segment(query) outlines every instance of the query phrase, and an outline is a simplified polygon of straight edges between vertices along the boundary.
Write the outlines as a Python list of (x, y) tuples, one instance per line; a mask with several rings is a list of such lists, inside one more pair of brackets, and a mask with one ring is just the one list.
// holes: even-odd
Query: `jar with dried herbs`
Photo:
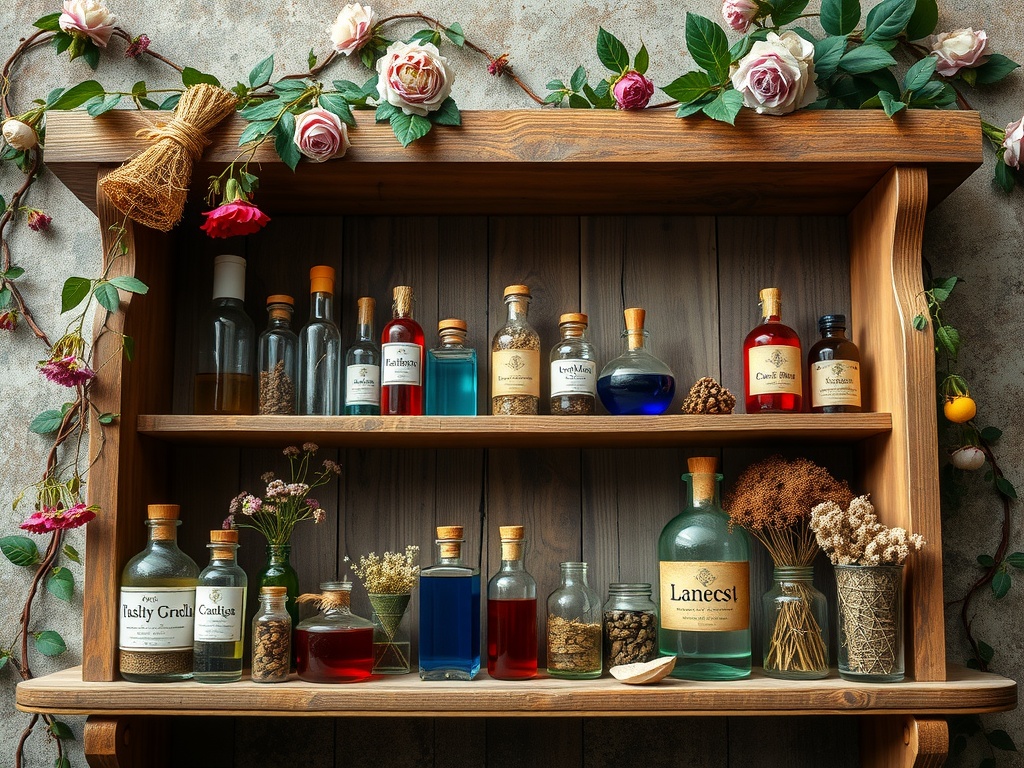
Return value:
[(587, 679), (600, 677), (602, 670), (602, 618), (600, 597), (587, 583), (587, 564), (579, 562), (561, 563), (561, 585), (547, 599), (547, 670), (550, 676), (573, 679)]
[(254, 618), (252, 628), (253, 644), (251, 676), (253, 682), (268, 683), (284, 682), (288, 678), (291, 655), (291, 617), (286, 608), (287, 590), (285, 586), (263, 586), (259, 594), (261, 609)]
[(652, 585), (648, 583), (611, 583), (609, 587), (609, 597), (604, 607), (603, 620), (605, 667), (609, 669), (620, 665), (646, 662), (658, 657), (658, 625), (657, 608), (652, 599)]
[(294, 298), (286, 295), (272, 295), (267, 298), (268, 326), (259, 339), (258, 363), (259, 367), (259, 415), (294, 415), (296, 411), (296, 393), (295, 386), (298, 358), (298, 337), (290, 327), (294, 309)]
[(560, 340), (550, 352), (550, 407), (552, 415), (590, 415), (596, 413), (596, 395), (597, 365), (594, 347), (588, 340), (586, 335), (588, 316), (582, 313), (561, 314), (559, 322)]
[(524, 285), (512, 285), (505, 288), (504, 299), (507, 310), (507, 321), (495, 334), (492, 341), (491, 379), (492, 413), (496, 415), (537, 415), (540, 390), (540, 337), (527, 321), (531, 296), (529, 288)]

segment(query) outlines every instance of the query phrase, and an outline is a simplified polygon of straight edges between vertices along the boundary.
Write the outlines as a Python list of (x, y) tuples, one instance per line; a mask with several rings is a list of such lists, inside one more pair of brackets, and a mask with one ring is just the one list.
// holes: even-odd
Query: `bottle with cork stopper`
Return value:
[(596, 412), (597, 361), (594, 348), (587, 338), (588, 316), (583, 313), (564, 313), (559, 318), (560, 341), (553, 347), (550, 356), (550, 410), (552, 415), (590, 415)]
[(421, 327), (413, 318), (414, 295), (411, 286), (395, 286), (393, 290), (392, 320), (386, 325), (382, 333), (381, 351), (382, 361), (381, 376), (380, 411), (381, 415), (423, 415), (423, 375), (424, 335)]
[(263, 683), (285, 682), (288, 678), (291, 659), (291, 640), (292, 628), (291, 617), (286, 608), (287, 588), (283, 586), (263, 586), (260, 590), (259, 597), (261, 606), (253, 621), (252, 629), (253, 645), (251, 671), (252, 682)]
[(507, 313), (506, 322), (493, 336), (491, 347), (491, 391), (492, 413), (496, 415), (536, 415), (538, 411), (540, 390), (540, 337), (528, 321), (531, 294), (528, 285), (509, 285), (503, 290)]
[(341, 366), (342, 352), (340, 332), (334, 318), (335, 269), (328, 266), (313, 266), (310, 271), (310, 318), (299, 334), (299, 363), (298, 410), (301, 415), (341, 415)]
[(487, 670), (490, 678), (510, 680), (531, 678), (537, 674), (537, 617), (536, 582), (525, 569), (524, 560), (526, 545), (523, 525), (499, 526), (501, 549), (501, 566), (489, 582), (487, 590)]
[(119, 626), (120, 673), (125, 680), (136, 682), (166, 682), (192, 678), (193, 652), (196, 587), (199, 569), (195, 562), (178, 548), (177, 541), (180, 507), (172, 504), (152, 504), (147, 507), (148, 544), (125, 565), (121, 575)]
[(419, 675), (422, 680), (472, 680), (480, 671), (480, 569), (463, 564), (463, 527), (455, 525), (437, 526), (437, 563), (420, 572), (419, 663)]
[(197, 682), (210, 683), (232, 682), (241, 679), (244, 636), (247, 578), (245, 572), (237, 565), (238, 529), (218, 529), (210, 531), (210, 563), (199, 575), (196, 591), (196, 604), (194, 628), (194, 678)]
[(803, 389), (802, 378), (803, 358), (799, 337), (793, 329), (781, 322), (781, 293), (779, 288), (763, 288), (759, 294), (762, 311), (762, 322), (747, 334), (743, 348), (744, 362), (745, 410), (749, 413), (799, 413), (802, 408)]
[(375, 300), (371, 297), (360, 297), (357, 302), (357, 340), (346, 352), (346, 371), (344, 397), (344, 415), (374, 416), (380, 414), (380, 387), (381, 353), (376, 341), (374, 327)]
[(292, 415), (296, 413), (296, 382), (298, 367), (298, 337), (291, 328), (295, 300), (289, 295), (277, 294), (267, 297), (268, 327), (260, 336), (258, 357), (259, 383), (258, 412), (262, 415)]
[(426, 404), (425, 411), (427, 415), (477, 415), (477, 357), (475, 349), (466, 346), (467, 326), (466, 321), (456, 318), (448, 318), (438, 322), (439, 345), (427, 352), (426, 375)]
[(675, 378), (670, 368), (649, 351), (649, 332), (645, 330), (646, 312), (641, 308), (628, 308), (624, 310), (625, 326), (622, 336), (626, 343), (626, 351), (605, 365), (600, 374), (597, 384), (597, 391), (603, 405), (611, 415), (662, 415), (669, 407), (675, 392)]

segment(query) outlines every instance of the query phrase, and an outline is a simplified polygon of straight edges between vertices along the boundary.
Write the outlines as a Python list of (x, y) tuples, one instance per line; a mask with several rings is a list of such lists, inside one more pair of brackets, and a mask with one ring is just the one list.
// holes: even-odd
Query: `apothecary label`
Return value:
[(409, 384), (418, 386), (422, 385), (421, 370), (421, 363), (422, 349), (418, 344), (389, 342), (382, 344), (382, 362), (380, 382), (382, 386)]
[(119, 646), (121, 650), (191, 650), (193, 646), (196, 588), (122, 587), (120, 591)]
[(515, 349), (517, 350), (500, 350), (492, 352), (492, 384), (491, 391), (492, 397), (511, 395), (531, 395), (539, 398), (540, 388), (540, 350)]
[(346, 373), (346, 381), (344, 402), (346, 406), (354, 406), (361, 405), (376, 406), (380, 404), (380, 394), (381, 372), (380, 366), (360, 364), (347, 366)]
[(802, 395), (802, 357), (799, 347), (780, 345), (763, 345), (751, 347), (748, 351), (748, 366), (749, 374), (748, 391), (750, 395), (791, 394)]
[(550, 365), (551, 383), (551, 396), (555, 397), (582, 394), (596, 395), (596, 364), (593, 360), (573, 359), (561, 359), (552, 361)]
[(750, 620), (749, 593), (749, 562), (660, 561), (660, 599), (662, 628), (685, 631), (735, 631), (748, 629)]
[(859, 362), (848, 360), (813, 361), (810, 368), (811, 386), (811, 407), (842, 406), (861, 406), (860, 367)]
[(204, 642), (239, 642), (242, 638), (242, 626), (245, 602), (245, 587), (199, 586), (196, 590), (195, 624), (194, 640)]

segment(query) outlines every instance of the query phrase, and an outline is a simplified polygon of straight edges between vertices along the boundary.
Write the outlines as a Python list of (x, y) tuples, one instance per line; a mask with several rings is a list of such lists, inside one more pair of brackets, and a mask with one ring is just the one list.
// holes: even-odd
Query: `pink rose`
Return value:
[(87, 37), (100, 48), (105, 48), (113, 31), (117, 18), (107, 9), (105, 5), (97, 0), (63, 0), (63, 11), (59, 18), (59, 27), (66, 33)]
[(742, 33), (746, 33), (754, 19), (759, 15), (760, 10), (755, 0), (724, 0), (722, 8), (722, 14), (728, 25), (735, 31)]
[(786, 114), (806, 106), (817, 99), (818, 93), (815, 82), (813, 45), (793, 32), (788, 31), (781, 34), (769, 33), (766, 40), (755, 42), (747, 55), (734, 65), (731, 80), (734, 88), (743, 95), (745, 106), (756, 109), (758, 113), (778, 115)]
[(345, 5), (336, 20), (329, 30), (335, 51), (347, 56), (357, 52), (372, 38), (373, 32), (377, 19), (370, 6), (363, 7), (358, 3)]
[(236, 199), (202, 214), (208, 218), (200, 227), (209, 236), (215, 238), (224, 238), (255, 233), (268, 223), (271, 219), (254, 205), (242, 199)]
[(986, 32), (982, 30), (975, 32), (972, 27), (939, 34), (928, 38), (927, 42), (938, 59), (937, 73), (946, 77), (952, 76), (962, 69), (979, 66), (987, 61), (989, 44)]
[(612, 91), (618, 108), (622, 110), (637, 110), (645, 108), (653, 95), (655, 87), (652, 81), (636, 71), (630, 70), (615, 82)]
[(342, 158), (350, 146), (347, 134), (347, 127), (338, 116), (320, 107), (315, 107), (296, 116), (294, 141), (300, 152), (314, 162), (322, 162), (337, 156)]
[(402, 109), (405, 114), (424, 116), (437, 109), (449, 97), (454, 79), (454, 74), (449, 67), (447, 61), (433, 44), (395, 42), (389, 46), (385, 55), (377, 61), (377, 70), (379, 75), (378, 88), (380, 99)]
[(1024, 143), (1024, 116), (1019, 120), (1006, 126), (1005, 132), (1005, 136), (1002, 146), (1004, 149), (1003, 160), (1006, 165), (1012, 168), (1020, 170), (1021, 166), (1022, 151)]

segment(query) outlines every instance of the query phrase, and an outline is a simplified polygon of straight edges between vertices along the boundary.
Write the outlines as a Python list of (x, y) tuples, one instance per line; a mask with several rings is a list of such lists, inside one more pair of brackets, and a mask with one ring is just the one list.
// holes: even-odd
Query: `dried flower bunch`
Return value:
[(373, 551), (368, 555), (360, 556), (358, 563), (352, 566), (352, 570), (361, 580), (367, 592), (371, 594), (407, 594), (415, 587), (420, 568), (417, 563), (420, 547), (413, 545), (407, 545), (404, 552), (384, 552), (383, 556), (378, 556)]
[(817, 543), (835, 565), (901, 565), (911, 553), (919, 551), (926, 543), (921, 535), (909, 533), (902, 527), (890, 528), (879, 522), (873, 505), (866, 494), (852, 499), (846, 508), (832, 500), (818, 504), (812, 509), (810, 525), (816, 536)]
[(694, 384), (684, 401), (682, 407), (683, 412), (689, 414), (728, 414), (732, 413), (736, 403), (736, 398), (729, 390), (720, 384), (713, 377), (703, 377)]

